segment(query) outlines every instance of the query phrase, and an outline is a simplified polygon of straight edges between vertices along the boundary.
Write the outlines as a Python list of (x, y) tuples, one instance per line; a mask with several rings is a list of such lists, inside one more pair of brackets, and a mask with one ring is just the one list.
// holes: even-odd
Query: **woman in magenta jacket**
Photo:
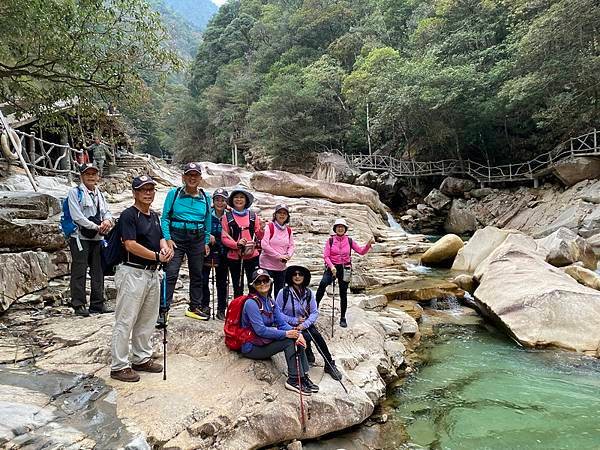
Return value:
[(294, 254), (295, 248), (294, 244), (293, 231), (288, 224), (290, 220), (289, 208), (284, 203), (276, 206), (273, 216), (273, 220), (265, 227), (264, 236), (261, 242), (262, 251), (259, 260), (259, 267), (267, 270), (274, 281), (274, 290), (273, 295), (275, 298), (284, 285), (286, 266), (288, 262)]
[(317, 305), (319, 304), (325, 292), (326, 287), (332, 283), (337, 277), (339, 289), (341, 309), (340, 324), (341, 327), (347, 327), (346, 315), (347, 307), (347, 295), (349, 280), (344, 282), (344, 269), (351, 270), (351, 251), (353, 250), (360, 255), (364, 255), (370, 250), (371, 246), (375, 241), (372, 237), (365, 246), (361, 246), (347, 236), (348, 225), (344, 219), (337, 219), (333, 226), (334, 235), (328, 238), (324, 247), (323, 257), (325, 262), (326, 268), (318, 288), (316, 296)]

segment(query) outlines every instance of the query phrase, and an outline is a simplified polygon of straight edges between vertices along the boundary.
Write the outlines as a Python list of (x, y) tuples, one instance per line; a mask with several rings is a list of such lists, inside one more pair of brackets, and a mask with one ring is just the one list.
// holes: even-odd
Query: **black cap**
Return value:
[(199, 163), (194, 162), (190, 162), (185, 165), (183, 169), (183, 174), (186, 174), (190, 172), (194, 172), (194, 171), (202, 175), (201, 167)]
[(146, 175), (140, 175), (142, 176), (135, 177), (132, 182), (132, 189), (139, 189), (143, 186), (149, 184), (155, 185), (157, 184), (150, 176)]
[(271, 281), (273, 281), (268, 271), (264, 269), (260, 268), (258, 268), (253, 272), (252, 276), (252, 280), (251, 284), (254, 285), (255, 282), (261, 277), (266, 277)]
[(99, 170), (97, 166), (93, 163), (84, 163), (79, 166), (80, 175), (87, 171), (92, 169), (97, 171), (98, 172)]
[(285, 274), (285, 281), (288, 286), (292, 286), (293, 284), (292, 277), (294, 273), (298, 272), (302, 273), (304, 277), (303, 281), (302, 286), (305, 287), (309, 285), (311, 280), (311, 274), (309, 270), (305, 267), (297, 265), (287, 267)]
[(221, 197), (227, 200), (229, 196), (228, 192), (224, 189), (223, 188), (219, 188), (214, 191), (212, 196), (214, 200), (215, 197)]

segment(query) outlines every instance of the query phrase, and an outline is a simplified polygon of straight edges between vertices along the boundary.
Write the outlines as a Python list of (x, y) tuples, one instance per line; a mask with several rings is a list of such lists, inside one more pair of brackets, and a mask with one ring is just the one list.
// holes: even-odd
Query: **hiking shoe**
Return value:
[(161, 364), (157, 363), (151, 358), (144, 363), (140, 364), (132, 364), (132, 369), (136, 371), (139, 371), (155, 373), (159, 373), (163, 371), (163, 367)]
[(309, 377), (307, 373), (302, 380), (302, 381), (304, 385), (308, 389), (313, 393), (315, 393), (319, 392), (319, 386), (312, 382)]
[(166, 313), (160, 313), (155, 326), (156, 329), (161, 329), (165, 328), (168, 324), (169, 315), (167, 311)]
[(342, 374), (336, 366), (334, 360), (329, 363), (326, 362), (324, 372), (330, 375), (334, 380), (339, 381), (342, 379)]
[(137, 382), (140, 380), (140, 376), (133, 369), (128, 367), (128, 368), (110, 372), (110, 377), (117, 380), (125, 382)]
[(217, 320), (224, 321), (225, 319), (225, 311), (218, 311), (216, 317)]
[(90, 306), (89, 311), (90, 314), (100, 314), (113, 313), (114, 311), (113, 309), (109, 308), (104, 305), (100, 306), (102, 307), (96, 308)]
[(205, 313), (200, 309), (202, 308), (188, 308), (188, 309), (185, 314), (186, 317), (192, 318), (198, 320), (209, 320), (209, 315)]
[(200, 307), (200, 311), (202, 311), (210, 320), (211, 314), (211, 308), (208, 306), (204, 307)]
[(89, 317), (90, 314), (88, 310), (85, 306), (76, 306), (78, 307), (74, 307), (74, 314), (78, 316), (85, 317)]
[(340, 325), (340, 327), (346, 328), (347, 326), (347, 322), (345, 318), (341, 318), (339, 323)]
[(288, 378), (285, 384), (285, 388), (291, 391), (298, 393), (302, 392), (303, 395), (310, 396), (312, 392), (310, 388), (309, 388), (303, 383), (299, 387), (298, 378), (296, 377), (288, 377)]

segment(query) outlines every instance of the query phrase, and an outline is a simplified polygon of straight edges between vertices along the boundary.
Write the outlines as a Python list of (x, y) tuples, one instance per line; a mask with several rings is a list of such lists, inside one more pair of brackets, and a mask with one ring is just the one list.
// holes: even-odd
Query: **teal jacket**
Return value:
[[(209, 194), (200, 192), (198, 196), (194, 197), (186, 193), (183, 188), (173, 188), (168, 193), (163, 206), (161, 224), (163, 235), (165, 240), (171, 240), (171, 229), (177, 229), (198, 230), (204, 233), (206, 245), (210, 242), (210, 234), (212, 225), (211, 218), (211, 199)], [(177, 198), (175, 199), (176, 192), (178, 192)]]

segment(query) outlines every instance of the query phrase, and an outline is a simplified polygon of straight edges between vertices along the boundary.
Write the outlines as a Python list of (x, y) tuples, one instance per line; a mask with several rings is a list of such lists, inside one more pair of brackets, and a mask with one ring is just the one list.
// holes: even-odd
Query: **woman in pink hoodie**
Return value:
[(259, 257), (259, 251), (256, 242), (260, 242), (263, 236), (259, 218), (257, 214), (249, 209), (254, 199), (253, 195), (244, 188), (235, 188), (226, 201), (232, 209), (222, 216), (222, 243), (227, 249), (227, 259), (235, 297), (242, 295), (244, 288), (243, 275), (242, 271), (245, 272), (248, 285), (251, 283), (254, 270), (258, 267)]
[(272, 222), (268, 223), (264, 231), (264, 236), (261, 242), (262, 251), (259, 260), (259, 267), (266, 269), (274, 280), (274, 290), (273, 297), (276, 297), (279, 291), (283, 288), (285, 277), (286, 265), (293, 255), (295, 249), (293, 235), (293, 231), (288, 225), (290, 219), (289, 208), (284, 203), (276, 206), (273, 216)]
[(350, 280), (344, 282), (344, 271), (351, 270), (351, 252), (353, 250), (360, 255), (364, 255), (368, 252), (375, 241), (372, 237), (365, 246), (361, 246), (346, 235), (348, 229), (348, 225), (344, 219), (337, 219), (332, 227), (335, 234), (328, 239), (325, 244), (323, 255), (326, 267), (324, 274), (317, 291), (316, 300), (318, 305), (325, 293), (325, 289), (329, 285), (337, 278), (339, 287), (341, 309), (340, 326), (347, 327), (346, 315), (347, 305), (347, 292)]

